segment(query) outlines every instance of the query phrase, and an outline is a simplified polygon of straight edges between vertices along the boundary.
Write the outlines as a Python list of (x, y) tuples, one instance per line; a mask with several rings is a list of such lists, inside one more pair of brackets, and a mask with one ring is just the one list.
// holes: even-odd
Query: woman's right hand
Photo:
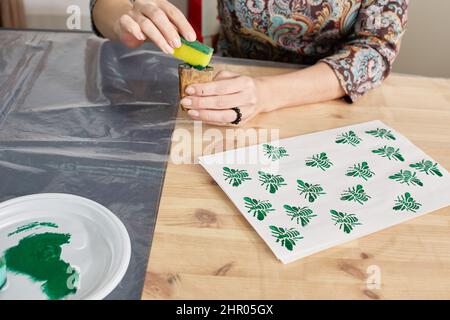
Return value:
[(121, 16), (115, 25), (115, 31), (121, 41), (129, 47), (133, 48), (139, 46), (148, 39), (158, 46), (161, 50), (167, 54), (172, 54), (174, 49), (181, 46), (180, 34), (189, 41), (196, 41), (196, 35), (194, 30), (181, 11), (171, 3), (165, 0), (135, 0), (132, 9), (127, 13)]

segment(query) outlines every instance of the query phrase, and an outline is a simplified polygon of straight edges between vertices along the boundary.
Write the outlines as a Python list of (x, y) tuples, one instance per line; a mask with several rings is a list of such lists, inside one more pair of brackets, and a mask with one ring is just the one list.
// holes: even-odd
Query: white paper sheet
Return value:
[[(448, 171), (395, 130), (379, 120), (295, 137), (203, 157), (199, 159), (202, 165), (215, 180), (274, 253), (284, 264), (300, 258), (363, 236), (450, 205), (450, 176)], [(272, 186), (262, 183), (265, 179), (258, 172), (280, 175), (272, 181), (283, 179), (279, 185)], [(231, 170), (245, 170), (239, 174)], [(265, 145), (280, 148), (276, 150)], [(313, 194), (304, 194), (310, 190)]]

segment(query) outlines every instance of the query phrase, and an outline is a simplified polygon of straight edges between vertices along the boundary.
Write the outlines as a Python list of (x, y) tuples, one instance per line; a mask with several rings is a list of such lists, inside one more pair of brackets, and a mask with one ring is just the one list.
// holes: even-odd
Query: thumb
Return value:
[(229, 71), (225, 70), (222, 70), (215, 75), (214, 80), (223, 80), (233, 78), (240, 76), (239, 74)]

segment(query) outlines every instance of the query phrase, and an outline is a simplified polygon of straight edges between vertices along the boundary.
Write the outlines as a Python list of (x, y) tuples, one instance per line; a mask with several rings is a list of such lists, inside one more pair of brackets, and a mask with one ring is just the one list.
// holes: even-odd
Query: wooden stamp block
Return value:
[[(202, 83), (209, 82), (213, 80), (213, 67), (209, 66), (202, 70), (199, 70), (193, 67), (188, 64), (180, 64), (178, 69), (179, 73), (179, 82), (180, 96), (180, 100), (186, 96), (185, 90), (188, 85), (198, 83)], [(181, 109), (185, 110), (187, 109), (180, 104)]]

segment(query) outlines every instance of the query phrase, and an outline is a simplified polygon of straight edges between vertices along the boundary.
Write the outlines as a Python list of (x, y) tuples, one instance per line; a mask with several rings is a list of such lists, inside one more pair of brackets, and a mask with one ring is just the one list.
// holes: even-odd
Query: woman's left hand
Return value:
[(263, 111), (264, 113), (262, 99), (263, 87), (263, 81), (259, 79), (241, 75), (226, 71), (221, 71), (215, 76), (214, 81), (208, 83), (194, 84), (187, 87), (186, 92), (187, 96), (181, 100), (181, 104), (189, 110), (188, 113), (191, 118), (195, 120), (201, 120), (207, 123), (218, 125), (230, 125), (237, 117), (237, 113), (231, 109), (236, 107), (240, 109), (242, 115), (242, 119), (239, 125), (243, 124)]

